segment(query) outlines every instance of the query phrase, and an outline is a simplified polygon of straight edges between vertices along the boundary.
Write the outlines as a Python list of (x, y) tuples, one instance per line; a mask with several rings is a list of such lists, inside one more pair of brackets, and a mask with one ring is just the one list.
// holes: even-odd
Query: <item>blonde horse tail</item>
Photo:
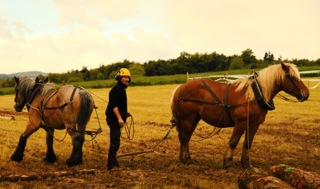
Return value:
[(178, 85), (177, 87), (174, 87), (176, 88), (172, 91), (171, 100), (170, 98), (171, 106), (171, 111), (173, 111), (174, 100), (174, 96), (176, 92), (179, 87)]
[(175, 108), (175, 102), (173, 102), (177, 99), (174, 99), (174, 97), (177, 91), (180, 86), (178, 86), (172, 91), (171, 100), (170, 98), (171, 106), (172, 118), (171, 122), (174, 124), (176, 124), (178, 120), (177, 119)]

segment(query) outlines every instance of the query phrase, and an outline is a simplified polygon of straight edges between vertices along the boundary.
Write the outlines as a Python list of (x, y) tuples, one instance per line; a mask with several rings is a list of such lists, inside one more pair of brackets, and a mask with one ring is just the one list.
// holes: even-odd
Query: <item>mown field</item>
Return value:
[[(21, 163), (10, 161), (10, 157), (14, 151), (19, 139), (20, 134), (24, 131), (28, 118), (25, 114), (15, 114), (13, 107), (14, 95), (8, 95), (0, 96), (0, 152), (0, 177), (6, 177), (12, 175), (40, 175), (58, 172), (74, 172), (75, 174), (57, 177), (40, 178), (35, 180), (10, 182), (11, 181), (0, 181), (0, 188), (150, 188), (230, 188), (234, 189), (238, 187), (237, 178), (243, 170), (240, 165), (241, 150), (243, 138), (236, 149), (234, 156), (234, 166), (228, 169), (222, 169), (222, 159), (228, 143), (233, 128), (223, 129), (216, 135), (204, 140), (200, 136), (205, 137), (215, 129), (201, 121), (190, 142), (191, 164), (185, 165), (179, 162), (179, 143), (176, 130), (173, 129), (167, 139), (154, 148), (156, 144), (164, 137), (171, 127), (170, 97), (177, 84), (165, 85), (130, 87), (127, 90), (129, 105), (129, 111), (134, 117), (134, 140), (128, 140), (125, 130), (122, 131), (122, 139), (119, 154), (122, 154), (154, 149), (154, 153), (149, 153), (121, 158), (119, 160), (122, 170), (106, 171), (107, 154), (109, 145), (109, 130), (105, 120), (104, 112), (107, 105), (108, 95), (110, 88), (96, 89), (89, 89), (96, 102), (98, 118), (94, 111), (88, 128), (95, 131), (100, 125), (103, 131), (92, 142), (90, 136), (86, 136), (87, 140), (84, 144), (84, 163), (78, 166), (69, 167), (64, 163), (70, 155), (72, 146), (70, 135), (62, 142), (54, 140), (55, 152), (58, 158), (57, 163), (49, 164), (42, 161), (46, 153), (45, 132), (41, 129), (32, 135), (29, 139), (26, 147), (24, 159)], [(265, 122), (260, 127), (255, 137), (252, 150), (250, 151), (251, 165), (267, 170), (273, 165), (284, 164), (310, 171), (320, 173), (320, 87), (310, 90), (310, 97), (308, 101), (302, 103), (286, 101), (276, 97), (274, 100), (276, 109), (268, 114)], [(56, 131), (56, 139), (63, 139), (65, 131)], [(94, 174), (80, 174), (79, 170), (93, 169)], [(309, 87), (316, 83), (308, 82)], [(293, 100), (294, 98), (282, 93)]]

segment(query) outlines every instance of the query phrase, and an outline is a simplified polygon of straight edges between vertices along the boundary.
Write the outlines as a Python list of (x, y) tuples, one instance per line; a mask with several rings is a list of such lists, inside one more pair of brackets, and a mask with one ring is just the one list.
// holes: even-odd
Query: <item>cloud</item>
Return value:
[[(246, 1), (189, 1), (185, 4), (180, 1), (167, 1), (168, 5), (164, 14), (167, 18), (166, 22), (171, 34), (173, 38), (181, 41), (174, 40), (188, 51), (210, 51), (215, 50), (220, 53), (231, 54), (239, 54), (247, 48), (252, 48), (256, 55), (261, 58), (264, 52), (275, 49), (275, 53), (284, 53), (290, 58), (300, 57), (301, 58), (305, 57), (304, 48), (300, 48), (299, 44), (306, 44), (311, 48), (316, 48), (316, 44), (320, 42), (320, 38), (315, 38), (315, 32), (320, 32), (318, 21), (320, 16), (316, 9), (320, 3), (315, 1), (312, 3), (302, 3), (298, 1), (256, 1), (244, 0)], [(315, 59), (317, 54), (309, 54), (309, 58)], [(300, 51), (294, 49), (300, 49)]]
[(1, 62), (0, 73), (10, 73), (20, 71), (40, 70), (46, 72), (65, 72), (71, 70), (80, 69), (84, 66), (94, 68), (126, 59), (143, 63), (150, 60), (177, 58), (182, 51), (190, 53), (208, 53), (215, 52), (227, 55), (240, 54), (244, 50), (250, 47), (258, 58), (262, 58), (265, 52), (270, 51), (277, 57), (318, 59), (320, 53), (318, 46), (320, 42), (319, 34), (320, 30), (320, 14), (317, 9), (320, 5), (320, 1), (314, 0), (306, 2), (295, 0), (276, 1), (276, 0), (263, 1), (245, 0), (241, 1), (181, 0), (170, 1), (166, 0), (145, 1), (141, 0), (133, 1), (129, 0), (119, 1), (113, 0), (109, 1), (99, 0), (88, 1), (82, 0), (49, 0), (45, 1), (33, 0), (24, 1), (23, 5), (15, 6), (15, 0), (0, 1), (0, 56)]
[(62, 0), (54, 0), (55, 4), (59, 12), (59, 18), (58, 22), (62, 25), (68, 27), (74, 25), (82, 25), (99, 29), (105, 28), (105, 20), (115, 22), (120, 21), (124, 18), (134, 16), (139, 10), (139, 1), (124, 0), (122, 1), (112, 1), (96, 0), (90, 1), (80, 0), (82, 1), (74, 0), (70, 0), (66, 1)]

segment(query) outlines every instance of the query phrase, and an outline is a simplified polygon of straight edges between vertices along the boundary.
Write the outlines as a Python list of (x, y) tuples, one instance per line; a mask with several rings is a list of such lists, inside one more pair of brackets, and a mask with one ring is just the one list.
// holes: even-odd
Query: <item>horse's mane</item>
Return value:
[[(282, 83), (285, 77), (285, 73), (280, 63), (276, 65), (272, 65), (259, 71), (257, 79), (260, 85), (263, 95), (268, 102), (271, 98), (273, 90)], [(255, 99), (254, 98), (254, 94), (252, 88), (250, 87), (253, 81), (250, 77), (241, 78), (234, 81), (233, 84), (237, 86), (236, 91), (236, 92), (241, 90), (247, 87), (246, 97), (247, 96), (249, 96), (249, 100)], [(295, 64), (285, 63), (286, 66), (289, 66), (289, 75), (293, 78), (299, 80), (300, 76), (297, 68)]]
[[(31, 90), (35, 84), (35, 79), (30, 77), (22, 77), (21, 79), (20, 77), (19, 90), (20, 90), (22, 95), (27, 95)], [(44, 94), (45, 94), (52, 89), (56, 88), (54, 83), (47, 82), (49, 83), (44, 83), (43, 86), (39, 92), (43, 95)]]

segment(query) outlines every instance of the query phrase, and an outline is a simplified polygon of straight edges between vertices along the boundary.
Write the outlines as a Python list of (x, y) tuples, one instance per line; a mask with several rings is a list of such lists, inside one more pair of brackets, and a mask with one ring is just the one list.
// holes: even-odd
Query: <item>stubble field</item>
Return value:
[[(113, 171), (106, 171), (106, 163), (109, 144), (109, 129), (105, 121), (104, 111), (107, 105), (109, 89), (89, 89), (96, 102), (98, 118), (94, 111), (88, 126), (89, 130), (97, 130), (100, 125), (103, 131), (92, 141), (90, 136), (86, 136), (87, 140), (84, 144), (83, 153), (84, 163), (78, 166), (69, 167), (64, 163), (70, 155), (72, 146), (70, 135), (62, 142), (54, 140), (54, 148), (58, 161), (50, 165), (42, 161), (46, 153), (45, 132), (41, 129), (32, 135), (28, 140), (23, 161), (19, 163), (10, 161), (10, 157), (16, 148), (20, 135), (24, 130), (29, 118), (25, 113), (16, 113), (13, 108), (14, 95), (0, 96), (0, 178), (5, 178), (0, 183), (0, 188), (152, 188), (230, 188), (234, 189), (238, 187), (238, 176), (243, 170), (240, 165), (241, 150), (243, 138), (237, 147), (234, 156), (234, 166), (228, 169), (222, 169), (222, 159), (232, 132), (232, 128), (223, 129), (215, 135), (205, 140), (201, 139), (216, 129), (201, 121), (190, 142), (191, 164), (185, 165), (179, 162), (179, 143), (176, 128), (172, 130), (166, 140), (161, 141), (171, 127), (170, 99), (173, 89), (178, 85), (165, 85), (161, 86), (129, 87), (127, 91), (129, 106), (129, 111), (134, 117), (134, 138), (129, 140), (123, 128), (121, 144), (118, 155), (146, 150), (154, 150), (154, 152), (119, 158), (119, 162), (122, 169)], [(311, 95), (308, 101), (301, 103), (288, 102), (276, 97), (275, 102), (276, 109), (268, 113), (266, 120), (260, 127), (255, 137), (250, 154), (252, 166), (267, 170), (273, 165), (284, 164), (319, 173), (320, 165), (320, 87), (310, 90)], [(65, 134), (65, 130), (55, 132), (56, 139), (62, 139)], [(23, 180), (9, 181), (8, 178), (14, 175)], [(23, 178), (34, 178), (24, 182)], [(86, 175), (82, 171), (87, 170)], [(50, 174), (55, 176), (43, 176)]]

